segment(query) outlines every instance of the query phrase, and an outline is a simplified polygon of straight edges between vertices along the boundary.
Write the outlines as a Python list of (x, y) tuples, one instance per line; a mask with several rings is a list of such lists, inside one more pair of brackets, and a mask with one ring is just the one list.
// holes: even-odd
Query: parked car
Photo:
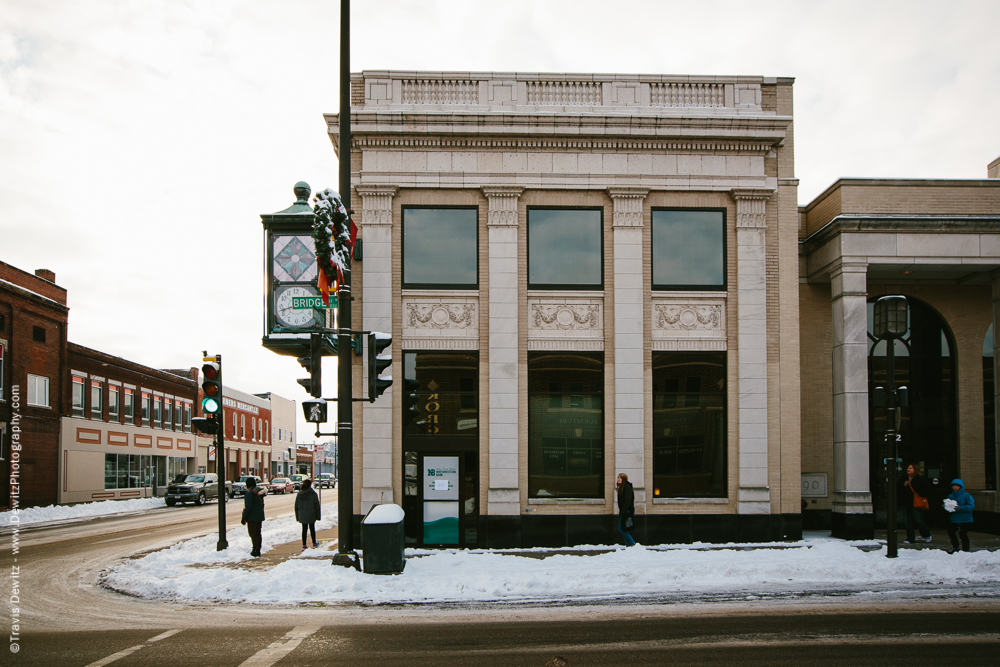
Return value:
[(289, 479), (293, 482), (295, 491), (300, 490), (301, 485), (304, 480), (309, 478), (305, 475), (301, 474), (294, 474), (289, 476)]
[(283, 494), (295, 491), (295, 485), (290, 479), (278, 477), (280, 478), (273, 478), (268, 486), (271, 493), (281, 493)]
[[(197, 473), (183, 476), (179, 475), (168, 485), (165, 497), (166, 506), (173, 506), (178, 503), (192, 502), (197, 505), (201, 505), (210, 499), (219, 497), (219, 489), (218, 476), (213, 473)], [(232, 486), (227, 480), (226, 484), (227, 492)]]
[(267, 489), (267, 485), (260, 476), (246, 475), (240, 477), (232, 486), (232, 495), (244, 496), (247, 490), (246, 485), (247, 480), (251, 478), (255, 480), (256, 487), (255, 488), (259, 495), (266, 495)]
[(336, 488), (336, 480), (335, 476), (331, 473), (321, 473), (318, 482), (318, 486), (322, 488)]

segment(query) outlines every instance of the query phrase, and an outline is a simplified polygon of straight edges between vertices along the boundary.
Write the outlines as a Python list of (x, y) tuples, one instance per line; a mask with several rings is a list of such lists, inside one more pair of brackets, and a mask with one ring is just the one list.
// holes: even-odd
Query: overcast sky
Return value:
[[(335, 0), (0, 0), (0, 260), (28, 271), (50, 268), (69, 292), (71, 341), (157, 368), (199, 367), (201, 350), (224, 354), (226, 384), (251, 393), (270, 391), (300, 401), (307, 396), (294, 380), (303, 374), (294, 359), (279, 357), (261, 347), (263, 248), (260, 216), (292, 204), (292, 184), (303, 179), (317, 189), (338, 187), (337, 163), (321, 114), (338, 111), (339, 3)], [(988, 163), (1000, 155), (1000, 55), (996, 47), (1000, 2), (693, 1), (481, 1), (355, 0), (352, 9), (352, 71), (372, 69), (794, 76), (795, 152), (800, 204), (806, 204), (839, 177), (985, 178)], [(334, 394), (335, 365), (327, 361), (325, 395)], [(299, 442), (313, 440), (300, 422)]]

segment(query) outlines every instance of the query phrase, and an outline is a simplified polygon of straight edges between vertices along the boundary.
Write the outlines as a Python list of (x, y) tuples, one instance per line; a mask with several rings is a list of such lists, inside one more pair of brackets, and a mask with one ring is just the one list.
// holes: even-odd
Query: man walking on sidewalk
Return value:
[(261, 533), (262, 524), (265, 518), (264, 513), (264, 500), (256, 490), (256, 480), (252, 477), (248, 477), (246, 485), (247, 490), (244, 496), (245, 506), (242, 515), (241, 523), (247, 527), (252, 544), (251, 556), (256, 557), (260, 556), (262, 538)]

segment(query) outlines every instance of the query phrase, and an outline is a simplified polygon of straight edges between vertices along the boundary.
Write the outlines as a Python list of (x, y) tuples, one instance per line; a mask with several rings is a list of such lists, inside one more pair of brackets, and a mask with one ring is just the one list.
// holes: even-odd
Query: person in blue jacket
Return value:
[[(952, 492), (945, 501), (946, 509), (951, 512), (948, 533), (953, 548), (948, 553), (955, 553), (959, 548), (959, 535), (961, 540), (961, 549), (966, 552), (970, 551), (968, 531), (973, 521), (973, 510), (975, 506), (974, 499), (964, 488), (964, 482), (960, 479), (953, 479), (952, 484)], [(954, 501), (957, 505), (952, 508), (948, 500)]]

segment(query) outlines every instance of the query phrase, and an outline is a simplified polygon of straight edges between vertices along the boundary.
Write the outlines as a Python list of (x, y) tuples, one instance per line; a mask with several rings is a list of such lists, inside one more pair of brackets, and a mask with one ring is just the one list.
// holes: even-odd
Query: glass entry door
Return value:
[(404, 494), (403, 505), (405, 513), (404, 526), (405, 539), (408, 546), (449, 547), (474, 547), (477, 542), (478, 516), (478, 471), (476, 452), (434, 452), (406, 451), (404, 455)]

